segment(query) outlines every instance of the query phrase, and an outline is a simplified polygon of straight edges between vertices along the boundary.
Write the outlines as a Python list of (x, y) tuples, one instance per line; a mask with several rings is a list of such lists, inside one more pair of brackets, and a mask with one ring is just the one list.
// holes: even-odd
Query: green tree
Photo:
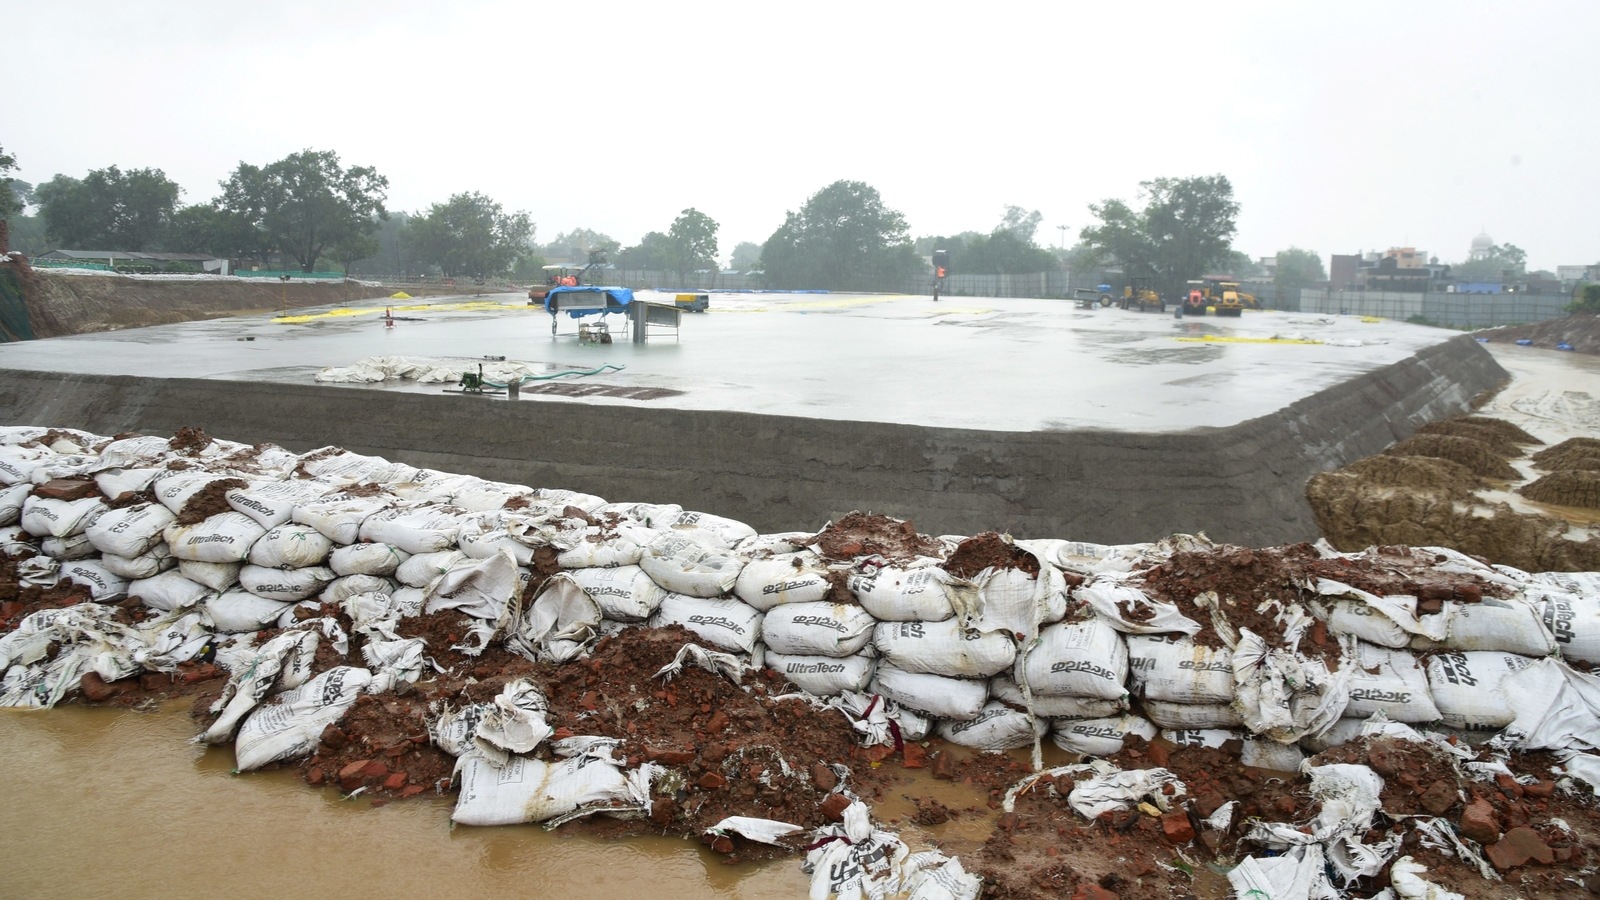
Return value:
[(1079, 239), (1093, 252), (1097, 263), (1116, 261), (1128, 275), (1152, 278), (1171, 296), (1187, 281), (1227, 261), (1239, 209), (1227, 177), (1220, 175), (1183, 178), (1159, 178), (1139, 184), (1143, 207), (1136, 209), (1119, 198), (1088, 206), (1099, 223), (1083, 227)]
[(691, 271), (716, 267), (718, 223), (703, 213), (691, 207), (683, 211), (670, 227), (668, 234), (673, 246), (673, 268), (681, 278)]
[(1035, 243), (1037, 229), (1042, 220), (1042, 213), (1036, 210), (1029, 211), (1017, 206), (1007, 204), (1001, 223), (996, 230), (1008, 232), (1027, 244)]
[(59, 174), (33, 191), (49, 238), (59, 244), (78, 249), (141, 251), (161, 249), (183, 190), (159, 169), (136, 169), (124, 172), (115, 166), (89, 172), (82, 180)]
[(730, 258), (730, 267), (741, 272), (747, 272), (758, 268), (760, 263), (761, 246), (752, 242), (745, 241), (735, 245)]
[(1314, 251), (1292, 247), (1277, 253), (1273, 280), (1278, 297), (1298, 297), (1298, 292), (1302, 289), (1328, 280), (1320, 255)]
[(1237, 250), (1230, 250), (1221, 265), (1222, 271), (1240, 280), (1255, 278), (1265, 274), (1263, 267), (1247, 254)]
[(989, 235), (972, 241), (963, 248), (959, 260), (952, 256), (952, 269), (963, 273), (982, 274), (1023, 274), (1058, 270), (1059, 265), (1054, 254), (1021, 237), (1019, 233), (1002, 226)]
[(543, 255), (560, 262), (577, 262), (581, 265), (596, 250), (608, 257), (613, 256), (620, 250), (620, 243), (604, 233), (581, 227), (577, 227), (565, 232), (558, 233), (551, 241), (543, 246), (542, 251)]
[(179, 252), (207, 253), (220, 258), (260, 257), (264, 250), (262, 236), (258, 229), (242, 216), (220, 207), (215, 200), (207, 203), (185, 206), (174, 212), (165, 245), (168, 249)]
[(658, 231), (645, 233), (639, 244), (627, 248), (619, 252), (613, 260), (614, 264), (622, 269), (634, 271), (669, 271), (675, 267), (676, 244), (668, 235)]
[(482, 277), (506, 275), (519, 255), (526, 253), (534, 228), (530, 215), (526, 212), (506, 213), (498, 203), (479, 192), (455, 194), (443, 204), (434, 204), (426, 215), (412, 218), (415, 254), (420, 261), (438, 266), (445, 276)]
[(885, 206), (877, 190), (862, 182), (840, 180), (813, 194), (798, 212), (787, 212), (785, 222), (763, 243), (762, 262), (768, 284), (779, 287), (867, 290), (897, 288), (922, 267), (908, 235), (904, 215)]
[(1565, 308), (1568, 312), (1577, 313), (1600, 314), (1600, 284), (1590, 283), (1581, 286), (1574, 301)]
[(1483, 257), (1451, 265), (1451, 274), (1457, 281), (1493, 283), (1520, 278), (1526, 272), (1526, 252), (1512, 244), (1492, 245)]
[(15, 186), (19, 183), (15, 179), (11, 178), (8, 173), (15, 171), (18, 165), (14, 156), (5, 152), (0, 145), (0, 221), (9, 220), (12, 216), (20, 214), (27, 204)]
[(318, 259), (332, 246), (349, 243), (362, 234), (371, 234), (388, 212), (384, 209), (388, 180), (370, 167), (341, 167), (337, 153), (307, 149), (261, 168), (241, 162), (229, 179), (222, 184), (221, 208), (241, 216), (260, 230), (267, 246), (296, 261), (304, 272), (314, 271)]

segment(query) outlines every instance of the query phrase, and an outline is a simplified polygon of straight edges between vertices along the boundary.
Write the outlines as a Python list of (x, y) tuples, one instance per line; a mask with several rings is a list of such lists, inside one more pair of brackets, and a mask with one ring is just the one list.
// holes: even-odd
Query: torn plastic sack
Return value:
[(288, 690), (304, 684), (310, 675), (320, 634), (314, 629), (303, 628), (278, 634), (258, 648), (249, 648), (241, 651), (230, 668), (230, 678), (221, 695), (211, 706), (211, 711), (220, 714), (200, 738), (205, 742), (214, 744), (226, 742), (231, 738), (235, 727), (262, 699), (274, 690)]
[(514, 561), (508, 554), (500, 554), (449, 570), (429, 589), (424, 607), (425, 614), (452, 608), (494, 624), (498, 628), (504, 628), (516, 612), (518, 571)]
[(1071, 594), (1074, 599), (1088, 602), (1096, 613), (1108, 621), (1117, 631), (1129, 634), (1161, 634), (1178, 633), (1191, 636), (1201, 630), (1201, 625), (1181, 613), (1176, 605), (1153, 598), (1140, 588), (1125, 583), (1127, 576), (1120, 574), (1103, 574), (1072, 590)]
[(553, 733), (554, 729), (545, 722), (550, 705), (542, 691), (528, 679), (518, 679), (506, 685), (487, 706), (476, 725), (472, 739), (476, 750), (496, 767), (505, 766), (512, 754), (530, 754)]
[(575, 580), (599, 606), (605, 618), (621, 622), (641, 622), (647, 620), (659, 607), (668, 592), (655, 582), (636, 564), (613, 567), (595, 567), (574, 569), (563, 573)]
[(325, 727), (338, 721), (362, 692), (377, 692), (387, 688), (389, 679), (375, 679), (367, 669), (339, 666), (320, 674), (298, 687), (276, 696), (253, 710), (240, 727), (235, 742), (236, 767), (240, 771), (250, 771), (272, 762), (306, 755), (315, 748)]
[(1285, 625), (1282, 646), (1274, 647), (1249, 629), (1242, 629), (1233, 656), (1236, 696), (1234, 704), (1245, 727), (1286, 744), (1324, 729), (1340, 718), (1349, 699), (1348, 684), (1353, 667), (1347, 663), (1331, 671), (1324, 660), (1301, 656), (1296, 649), (1301, 636), (1315, 621), (1297, 605), (1282, 613)]
[(559, 573), (546, 580), (506, 641), (507, 648), (533, 661), (567, 662), (584, 654), (599, 637), (601, 610), (595, 602), (572, 577), (564, 573)]
[(612, 758), (610, 744), (603, 744), (572, 758), (550, 762), (514, 754), (500, 767), (474, 749), (458, 757), (454, 775), (459, 785), (458, 800), (450, 818), (458, 824), (482, 826), (545, 822), (552, 826), (592, 813), (641, 814), (651, 810), (650, 783), (658, 768), (648, 763), (629, 771)]

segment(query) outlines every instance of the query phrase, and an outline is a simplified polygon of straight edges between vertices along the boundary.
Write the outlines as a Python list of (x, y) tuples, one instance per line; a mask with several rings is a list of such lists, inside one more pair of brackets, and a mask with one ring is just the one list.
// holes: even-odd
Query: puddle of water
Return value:
[(397, 803), (375, 809), (362, 800), (344, 801), (333, 791), (312, 790), (286, 771), (232, 775), (232, 748), (202, 748), (186, 743), (194, 730), (181, 708), (153, 713), (65, 707), (49, 711), (0, 711), (0, 780), (8, 786), (0, 810), (0, 831), (7, 835), (6, 863), (0, 867), (0, 896), (36, 898), (103, 896), (138, 898), (209, 895), (279, 898), (298, 895), (469, 898), (524, 897), (625, 898), (804, 898), (810, 884), (795, 859), (731, 866), (691, 842), (662, 838), (607, 841), (532, 827), (450, 828), (453, 797)]

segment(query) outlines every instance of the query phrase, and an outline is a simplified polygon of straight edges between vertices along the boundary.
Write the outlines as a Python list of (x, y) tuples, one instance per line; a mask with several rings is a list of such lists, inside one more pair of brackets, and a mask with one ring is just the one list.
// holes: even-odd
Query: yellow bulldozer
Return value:
[(1118, 304), (1121, 309), (1165, 311), (1165, 304), (1161, 295), (1150, 287), (1147, 279), (1134, 277), (1129, 279), (1129, 283), (1123, 288), (1123, 295)]
[(1190, 314), (1202, 315), (1208, 310), (1219, 316), (1241, 316), (1244, 309), (1256, 310), (1260, 308), (1258, 299), (1253, 295), (1241, 290), (1238, 282), (1215, 277), (1208, 277), (1187, 281), (1186, 302)]

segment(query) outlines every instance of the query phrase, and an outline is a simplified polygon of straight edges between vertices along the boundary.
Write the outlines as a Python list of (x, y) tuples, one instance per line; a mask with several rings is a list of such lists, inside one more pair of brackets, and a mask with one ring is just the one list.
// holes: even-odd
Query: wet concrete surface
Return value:
[[(579, 343), (576, 321), (562, 315), (552, 338), (549, 315), (517, 294), (391, 301), (294, 311), (293, 317), (244, 316), (0, 346), (0, 369), (313, 385), (315, 371), (381, 355), (425, 358), (471, 370), (485, 356), (544, 366), (550, 371), (620, 365), (623, 370), (561, 382), (661, 390), (583, 396), (583, 404), (658, 407), (1001, 431), (1104, 430), (1171, 433), (1247, 422), (1449, 339), (1451, 331), (1353, 317), (1248, 310), (1241, 318), (1186, 317), (1103, 308), (1079, 310), (1060, 300), (869, 295), (716, 294), (705, 314), (685, 314), (679, 334), (653, 329), (648, 344), (632, 344), (624, 317), (609, 316), (612, 344)], [(378, 385), (324, 385), (327, 390), (373, 390), (436, 394), (441, 386), (391, 382)], [(521, 402), (574, 401), (573, 395), (524, 393)], [(671, 303), (672, 295), (640, 291), (639, 299)], [(399, 320), (386, 326), (386, 308)]]

